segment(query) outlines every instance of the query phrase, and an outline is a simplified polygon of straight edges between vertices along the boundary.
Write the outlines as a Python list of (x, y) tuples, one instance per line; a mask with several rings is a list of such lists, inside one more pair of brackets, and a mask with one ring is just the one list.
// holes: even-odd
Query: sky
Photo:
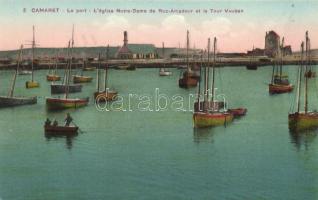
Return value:
[[(147, 0), (92, 0), (88, 1), (80, 0), (31, 0), (27, 1), (19, 0), (0, 0), (0, 50), (10, 50), (17, 49), (22, 44), (27, 47), (32, 39), (32, 28), (34, 24), (36, 41), (39, 47), (65, 47), (71, 36), (73, 23), (75, 28), (75, 46), (104, 46), (108, 44), (112, 46), (120, 46), (123, 42), (123, 31), (127, 30), (129, 43), (150, 43), (160, 47), (164, 41), (166, 47), (186, 47), (186, 30), (190, 31), (190, 47), (206, 49), (208, 38), (218, 37), (218, 50), (222, 52), (245, 52), (253, 47), (264, 48), (264, 39), (266, 31), (275, 30), (281, 37), (285, 36), (285, 45), (291, 45), (294, 51), (298, 51), (301, 43), (305, 38), (305, 31), (308, 30), (312, 48), (318, 48), (318, 1), (286, 0), (277, 1), (271, 0), (233, 0), (229, 1), (213, 0), (206, 1), (198, 0)], [(192, 13), (158, 13), (159, 9), (167, 10), (174, 9), (194, 10)], [(45, 13), (33, 12), (40, 8), (59, 8), (59, 13)], [(147, 13), (128, 13), (116, 12), (117, 9), (126, 10), (138, 9), (147, 11)], [(113, 13), (94, 13), (94, 9), (104, 9), (113, 10)], [(244, 11), (239, 13), (225, 13), (226, 9)], [(86, 13), (68, 13), (67, 10), (76, 12), (77, 9), (82, 10), (86, 9)], [(211, 8), (222, 12), (211, 12)], [(152, 9), (156, 13), (149, 13)], [(204, 10), (209, 11), (204, 14)]]

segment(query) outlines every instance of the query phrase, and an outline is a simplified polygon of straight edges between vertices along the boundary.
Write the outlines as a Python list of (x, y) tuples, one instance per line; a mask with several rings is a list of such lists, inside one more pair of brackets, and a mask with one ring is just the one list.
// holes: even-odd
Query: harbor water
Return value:
[[(296, 90), (289, 94), (269, 95), (268, 84), (271, 78), (272, 67), (259, 67), (257, 71), (247, 70), (243, 67), (226, 67), (217, 69), (216, 80), (217, 94), (224, 94), (229, 107), (244, 107), (248, 109), (247, 115), (224, 127), (193, 129), (191, 110), (179, 111), (170, 107), (161, 111), (141, 111), (132, 106), (131, 111), (101, 111), (96, 108), (93, 99), (96, 83), (94, 71), (83, 73), (94, 77), (93, 82), (84, 84), (82, 92), (70, 95), (76, 97), (90, 97), (89, 105), (83, 108), (51, 112), (46, 110), (44, 98), (50, 96), (49, 84), (46, 79), (47, 70), (35, 71), (35, 79), (41, 83), (40, 88), (26, 90), (24, 84), (31, 76), (18, 76), (15, 95), (38, 96), (38, 103), (34, 105), (0, 109), (0, 200), (44, 199), (48, 200), (59, 199), (198, 199), (296, 199), (318, 199), (318, 142), (316, 130), (297, 135), (289, 133), (287, 117), (293, 105)], [(109, 70), (109, 87), (116, 89), (124, 97), (123, 104), (127, 108), (128, 104), (138, 105), (139, 98), (132, 98), (127, 102), (128, 94), (146, 95), (153, 96), (157, 88), (168, 97), (178, 94), (187, 99), (190, 94), (196, 94), (196, 88), (186, 90), (179, 88), (177, 84), (180, 73), (178, 69), (171, 69), (173, 76), (159, 77), (159, 69), (138, 69), (134, 71), (116, 70)], [(61, 123), (68, 111), (82, 131), (75, 137), (45, 137), (43, 125), (46, 118), (56, 119)], [(6, 95), (12, 78), (13, 71), (0, 71), (1, 95)], [(310, 109), (318, 109), (317, 83), (313, 78), (309, 83)], [(296, 84), (297, 66), (288, 66), (283, 69), (289, 75), (291, 83)], [(189, 107), (189, 101), (184, 101), (185, 108)]]

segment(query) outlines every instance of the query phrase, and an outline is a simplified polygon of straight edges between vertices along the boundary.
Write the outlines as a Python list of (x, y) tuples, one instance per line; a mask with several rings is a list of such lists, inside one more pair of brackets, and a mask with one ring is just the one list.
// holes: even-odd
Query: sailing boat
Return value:
[[(168, 76), (172, 75), (172, 72), (168, 71), (165, 70), (165, 64), (164, 62), (164, 67), (159, 69), (159, 75), (162, 76)], [(164, 43), (162, 43), (162, 47), (163, 45), (162, 50), (163, 58), (165, 58)]]
[(250, 62), (246, 65), (246, 69), (251, 70), (257, 70), (257, 66), (258, 67), (254, 62), (253, 64), (254, 58), (254, 47), (253, 45), (252, 53), (252, 57), (250, 58)]
[(109, 88), (107, 88), (107, 84), (108, 72), (107, 74), (108, 68), (109, 48), (109, 44), (107, 47), (107, 64), (105, 68), (104, 69), (104, 90), (102, 91), (100, 91), (100, 79), (99, 81), (100, 74), (99, 76), (101, 63), (100, 53), (98, 60), (99, 60), (99, 64), (97, 70), (97, 79), (96, 77), (97, 82), (97, 86), (96, 90), (98, 90), (94, 93), (94, 97), (96, 101), (101, 101), (99, 102), (107, 101), (111, 101), (116, 99), (118, 92), (113, 90), (109, 90)]
[[(51, 94), (61, 94), (65, 93), (67, 87), (68, 92), (71, 93), (81, 92), (82, 90), (82, 85), (78, 84), (69, 84), (68, 82), (68, 86), (66, 83), (68, 78), (67, 79), (68, 73), (67, 73), (68, 71), (70, 75), (71, 74), (72, 68), (72, 64), (70, 64), (70, 66), (67, 66), (64, 72), (64, 74), (63, 83), (57, 83), (53, 82), (51, 85)], [(72, 49), (74, 45), (74, 27), (73, 25), (72, 34)], [(72, 63), (71, 61), (70, 63)], [(67, 68), (69, 67), (69, 69)]]
[(40, 86), (40, 84), (38, 82), (34, 81), (34, 62), (35, 64), (34, 57), (34, 53), (36, 44), (35, 43), (35, 34), (34, 25), (33, 27), (33, 33), (32, 48), (32, 55), (31, 70), (32, 74), (31, 72), (31, 81), (27, 81), (26, 84), (26, 88), (36, 88)]
[(21, 45), (19, 55), (18, 54), (17, 66), (14, 74), (12, 79), (11, 86), (9, 92), (7, 96), (0, 96), (0, 107), (8, 107), (24, 105), (31, 104), (36, 104), (37, 102), (37, 97), (14, 97), (14, 91), (16, 80), (19, 70), (20, 65), (22, 58), (22, 53), (23, 45)]
[[(208, 86), (209, 80), (209, 64), (210, 58), (209, 60), (210, 46), (210, 37), (208, 40), (208, 66), (205, 67), (205, 69), (204, 76), (205, 74), (204, 83), (204, 99), (202, 103), (200, 100), (200, 95), (201, 91), (199, 89), (198, 94), (199, 92), (198, 99), (196, 103), (196, 104), (200, 106), (202, 105), (203, 108), (195, 109), (194, 113), (193, 114), (193, 119), (194, 127), (198, 128), (225, 125), (233, 120), (234, 116), (232, 113), (228, 112), (226, 108), (225, 107), (225, 102), (223, 108), (221, 108), (215, 98), (215, 72), (216, 50), (216, 46), (217, 40), (218, 39), (214, 38), (214, 51), (213, 55), (214, 55), (212, 70), (212, 75), (211, 90), (209, 90), (209, 84)], [(210, 102), (209, 98), (209, 91), (211, 91), (212, 98)]]
[[(46, 98), (46, 104), (48, 109), (51, 110), (57, 110), (71, 108), (77, 108), (85, 106), (88, 104), (89, 98), (69, 98), (69, 93), (70, 75), (72, 62), (73, 58), (72, 55), (69, 55), (68, 61), (68, 65), (66, 71), (66, 83), (65, 92), (64, 90), (65, 95), (64, 98)], [(69, 41), (68, 48), (69, 50), (70, 48), (70, 43)], [(67, 53), (70, 54), (70, 52)]]
[(83, 71), (94, 71), (95, 69), (95, 67), (93, 66), (89, 67), (91, 66), (87, 66), (88, 61), (87, 60), (85, 61), (84, 59), (83, 64), (84, 64)]
[(55, 69), (51, 71), (49, 68), (49, 74), (47, 76), (47, 81), (58, 81), (62, 78), (55, 72), (57, 72), (58, 60), (58, 55), (57, 53), (55, 60)]
[(86, 83), (91, 82), (93, 78), (90, 76), (85, 76), (84, 77), (83, 72), (85, 68), (85, 63), (84, 58), (82, 64), (83, 67), (81, 71), (81, 75), (73, 75), (73, 83)]
[(189, 63), (189, 31), (187, 31), (187, 44), (186, 57), (187, 67), (186, 71), (182, 74), (182, 76), (179, 80), (179, 87), (184, 88), (188, 88), (197, 86), (198, 81), (198, 77), (196, 77), (196, 75), (191, 69)]
[[(294, 132), (302, 131), (305, 130), (309, 129), (318, 128), (318, 112), (316, 111), (308, 111), (308, 78), (310, 77), (305, 76), (304, 86), (304, 111), (300, 111), (301, 92), (303, 67), (304, 61), (303, 63), (304, 49), (304, 42), (302, 42), (301, 47), (301, 64), (298, 70), (298, 79), (296, 103), (297, 105), (297, 111), (293, 113), (289, 113), (288, 115), (289, 129)], [(309, 49), (307, 44), (306, 46), (306, 56), (305, 71), (305, 75), (308, 71), (308, 51)]]
[[(308, 36), (308, 31), (306, 31), (306, 41), (305, 39), (306, 43), (305, 45), (306, 47), (306, 63), (307, 61), (309, 66), (307, 67), (309, 68), (307, 72), (306, 71), (305, 76), (309, 77), (307, 78), (312, 78), (316, 77), (316, 73), (317, 72), (313, 71), (313, 67), (311, 65), (310, 61), (311, 53), (310, 40)], [(308, 48), (308, 52), (307, 50)]]
[(282, 44), (280, 48), (279, 55), (280, 53), (280, 65), (278, 69), (278, 67), (274, 65), (273, 68), (271, 82), (268, 86), (269, 86), (269, 93), (272, 94), (277, 94), (290, 92), (292, 91), (294, 87), (293, 85), (289, 83), (288, 77), (287, 75), (283, 75), (282, 71), (284, 48), (284, 37), (282, 40)]

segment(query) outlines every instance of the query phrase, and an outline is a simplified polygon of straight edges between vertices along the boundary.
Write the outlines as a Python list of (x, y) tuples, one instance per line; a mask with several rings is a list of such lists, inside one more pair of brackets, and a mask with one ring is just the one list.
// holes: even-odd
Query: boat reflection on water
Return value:
[(52, 140), (56, 141), (60, 140), (64, 140), (65, 138), (66, 144), (66, 148), (70, 150), (71, 148), (72, 150), (73, 145), (73, 141), (78, 135), (78, 133), (71, 134), (65, 135), (55, 134), (49, 133), (45, 133), (44, 135), (48, 142)]
[(309, 149), (309, 145), (313, 142), (316, 137), (318, 133), (318, 131), (316, 130), (308, 130), (300, 132), (292, 131), (291, 130), (289, 131), (290, 135), (291, 143), (294, 144), (297, 149), (297, 150), (301, 150), (303, 147), (305, 151)]
[(213, 127), (207, 127), (203, 128), (193, 128), (193, 140), (195, 143), (199, 143), (204, 142), (212, 143), (214, 142), (213, 137), (215, 133), (213, 130)]

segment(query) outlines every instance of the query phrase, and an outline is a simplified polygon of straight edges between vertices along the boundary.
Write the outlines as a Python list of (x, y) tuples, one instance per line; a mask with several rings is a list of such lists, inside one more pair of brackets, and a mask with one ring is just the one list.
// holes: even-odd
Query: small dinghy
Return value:
[(46, 125), (44, 126), (45, 134), (57, 134), (64, 135), (73, 134), (77, 134), (78, 130), (78, 127), (76, 126), (56, 126), (50, 125)]
[[(58, 124), (58, 123), (55, 119), (52, 123), (51, 120), (47, 118), (45, 122), (44, 123), (44, 128), (45, 134), (65, 135), (70, 135), (77, 134), (79, 129), (77, 125), (75, 124), (74, 123), (72, 118), (68, 112), (65, 119), (65, 125), (62, 126)], [(75, 125), (71, 125), (72, 122)]]

